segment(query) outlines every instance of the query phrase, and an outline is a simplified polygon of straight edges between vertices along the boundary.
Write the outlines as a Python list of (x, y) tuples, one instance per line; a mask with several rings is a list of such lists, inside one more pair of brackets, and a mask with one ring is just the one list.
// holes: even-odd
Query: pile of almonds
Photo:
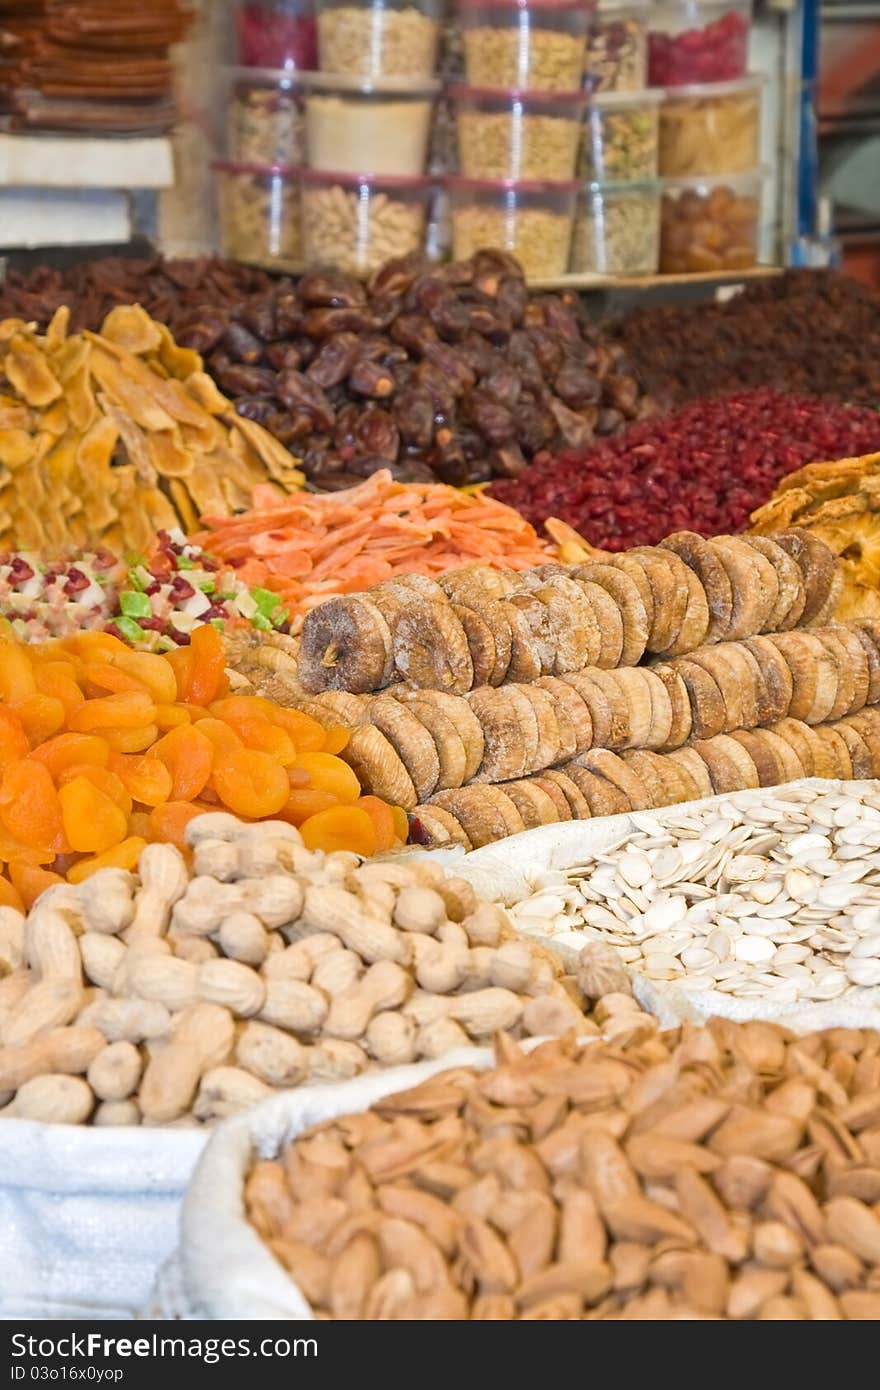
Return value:
[(198, 1124), (223, 1117), (274, 1093), (272, 1089), (349, 1078), (371, 1067), (432, 1058), (505, 1028), (516, 1037), (597, 1033), (575, 979), (563, 975), (559, 959), (539, 944), (517, 939), (502, 908), (478, 900), (469, 884), (424, 861), (361, 862), (355, 854), (308, 852), (296, 828), (283, 822), (244, 823), (225, 813), (210, 813), (189, 823), (192, 869), (173, 845), (151, 844), (142, 853), (136, 875), (115, 867), (100, 870), (79, 885), (59, 885), (44, 892), (26, 919), (13, 908), (0, 908), (0, 1115), (51, 1122), (126, 1125)]
[(570, 1036), (541, 1044), (528, 1055), (503, 1035), (496, 1042), (496, 1066), (484, 1071), (459, 1066), (377, 1102), (365, 1113), (344, 1115), (304, 1132), (276, 1161), (258, 1161), (248, 1175), (244, 1197), (250, 1221), (322, 1319), (641, 1320), (667, 1319), (876, 1320), (880, 1312), (880, 1034), (839, 1028), (802, 1037), (764, 1023), (734, 1024), (715, 1019), (706, 1027), (659, 1034), (648, 1025), (624, 1043), (578, 1045)]

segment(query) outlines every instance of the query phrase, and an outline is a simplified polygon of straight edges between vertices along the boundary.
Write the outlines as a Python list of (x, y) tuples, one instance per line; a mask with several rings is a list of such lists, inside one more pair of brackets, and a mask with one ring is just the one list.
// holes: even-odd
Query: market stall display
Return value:
[[(880, 1249), (880, 1223), (872, 1206), (877, 1188), (874, 1153), (878, 1039), (868, 1029), (834, 1029), (800, 1038), (771, 1024), (722, 1022), (657, 1034), (628, 1014), (631, 1001), (612, 995), (605, 1008), (623, 1024), (614, 1043), (555, 1040), (528, 1051), (500, 1038), (493, 1063), (459, 1064), (416, 1085), (406, 1083), (311, 1126), (300, 1116), (291, 1136), (256, 1155), (252, 1146), (228, 1156), (222, 1219), (238, 1225), (241, 1212), (290, 1279), (288, 1316), (342, 1319), (635, 1320), (644, 1319), (873, 1320), (880, 1311), (870, 1274)], [(264, 1264), (252, 1256), (248, 1293), (258, 1296)], [(185, 1230), (208, 1240), (208, 1227), (190, 1210)], [(198, 1269), (200, 1251), (183, 1252), (191, 1273)], [(210, 1193), (197, 1181), (198, 1196), (210, 1207)]]
[(260, 69), (310, 70), (317, 65), (317, 25), (312, 0), (234, 0), (235, 59), (241, 66)]
[(426, 172), (432, 120), (439, 83), (430, 79), (392, 78), (370, 80), (338, 74), (316, 73), (303, 75), (306, 136), (306, 158), (310, 168), (325, 171), (413, 178)]
[(591, 183), (578, 197), (571, 247), (571, 270), (576, 273), (630, 276), (655, 274), (659, 263), (661, 222), (660, 184), (656, 182), (633, 182), (619, 183)]
[(659, 112), (659, 171), (662, 176), (677, 178), (700, 175), (742, 173), (758, 165), (762, 79), (754, 77), (745, 77), (735, 82), (677, 87), (666, 93)]
[(233, 163), (278, 168), (305, 162), (305, 127), (302, 95), (296, 77), (283, 70), (236, 67), (225, 72), (222, 87), (226, 120), (224, 158)]
[(585, 69), (585, 86), (592, 92), (639, 92), (647, 86), (647, 23), (649, 7), (648, 0), (600, 0), (591, 17), (588, 30)]
[(319, 67), (325, 72), (340, 75), (344, 74), (371, 79), (392, 78), (430, 78), (434, 73), (440, 29), (440, 6), (433, 0), (394, 0), (390, 3), (377, 3), (373, 0), (317, 0)]
[(219, 240), (224, 256), (244, 260), (253, 265), (280, 271), (297, 271), (302, 267), (304, 259), (300, 181), (298, 175), (288, 168), (274, 168), (269, 165), (218, 161), (213, 166), (216, 181), (219, 221)]
[(454, 86), (447, 93), (454, 116), (460, 174), (470, 179), (538, 181), (547, 180), (568, 181), (575, 176), (586, 99), (582, 91), (549, 93)]
[(702, 82), (723, 82), (736, 80), (746, 75), (751, 17), (751, 0), (662, 0), (650, 8), (648, 42), (648, 69), (651, 86), (674, 87)]
[(661, 272), (670, 274), (707, 273), (744, 269), (757, 264), (761, 226), (761, 198), (765, 179), (761, 169), (745, 173), (664, 180), (660, 211), (660, 242), (659, 263)]

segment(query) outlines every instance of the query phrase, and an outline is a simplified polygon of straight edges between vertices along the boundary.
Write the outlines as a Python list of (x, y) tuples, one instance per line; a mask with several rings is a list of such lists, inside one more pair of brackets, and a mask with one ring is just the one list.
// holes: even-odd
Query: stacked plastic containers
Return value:
[(659, 120), (659, 171), (662, 177), (660, 269), (663, 273), (722, 272), (750, 267), (757, 262), (764, 172), (759, 164), (763, 79), (748, 74), (748, 43), (751, 19), (751, 0), (663, 0), (652, 6), (648, 45), (648, 77), (652, 85), (665, 89)]

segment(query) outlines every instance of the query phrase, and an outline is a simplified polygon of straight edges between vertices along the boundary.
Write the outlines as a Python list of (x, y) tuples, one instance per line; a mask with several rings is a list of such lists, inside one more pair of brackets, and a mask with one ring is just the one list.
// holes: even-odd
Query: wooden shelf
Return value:
[(634, 290), (693, 285), (721, 285), (775, 276), (782, 273), (782, 267), (761, 265), (745, 269), (714, 272), (623, 277), (588, 274), (569, 274), (554, 278), (529, 280), (529, 288), (536, 290), (558, 291), (567, 289), (581, 291)]

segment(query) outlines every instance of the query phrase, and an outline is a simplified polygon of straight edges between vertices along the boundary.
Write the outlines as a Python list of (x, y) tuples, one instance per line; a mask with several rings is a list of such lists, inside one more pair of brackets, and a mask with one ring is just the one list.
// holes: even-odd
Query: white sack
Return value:
[(202, 1130), (167, 1130), (148, 1128), (91, 1128), (6, 1119), (0, 1125), (0, 1315), (5, 1319), (62, 1318), (126, 1318), (145, 1303), (160, 1267), (176, 1244), (180, 1206), (191, 1171), (208, 1135)]

